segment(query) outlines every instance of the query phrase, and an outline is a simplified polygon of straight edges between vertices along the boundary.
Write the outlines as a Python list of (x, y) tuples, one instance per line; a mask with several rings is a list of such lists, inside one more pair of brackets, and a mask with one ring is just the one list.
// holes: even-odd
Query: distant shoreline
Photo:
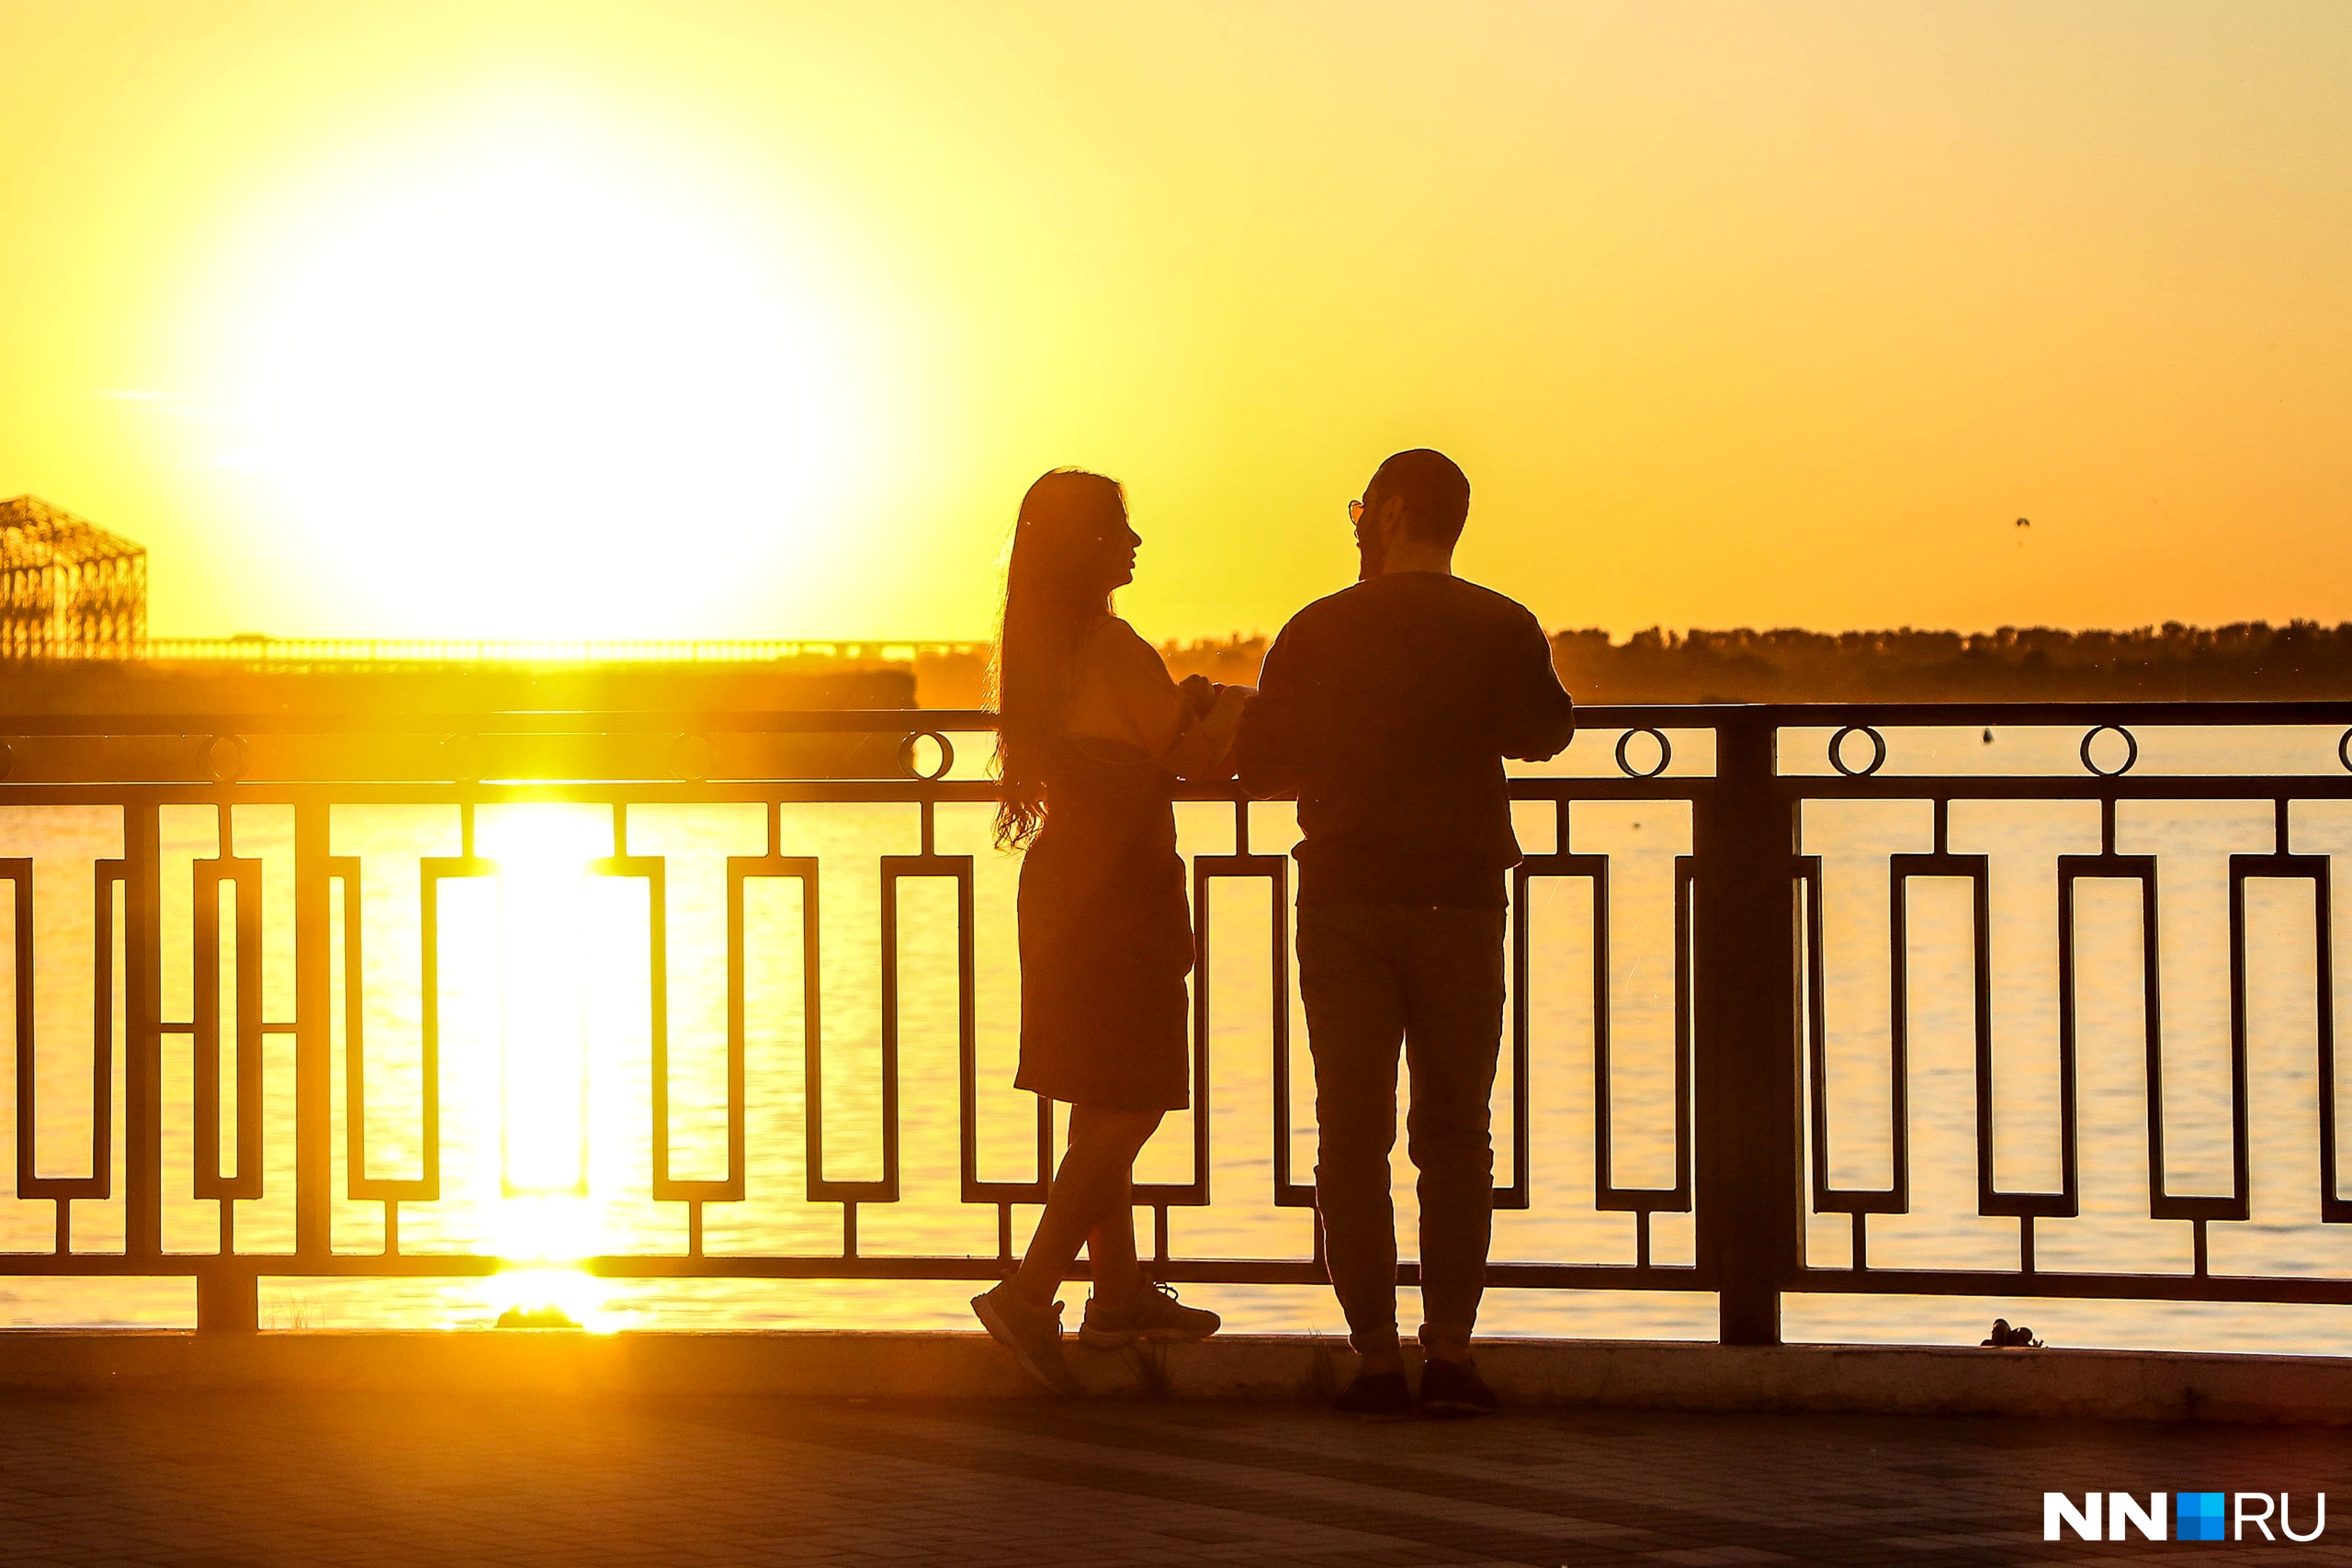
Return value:
[[(1581, 701), (1619, 703), (1888, 701), (2306, 700), (2352, 698), (2352, 625), (2253, 623), (2207, 628), (2177, 624), (2124, 631), (2007, 627), (1979, 634), (1902, 629), (1826, 633), (1794, 629), (1672, 632), (1652, 627), (1617, 642), (1600, 628), (1554, 633), (1554, 663), (1566, 687)], [(1267, 643), (1255, 637), (1167, 645), (1162, 650), (1173, 672), (1247, 683), (1255, 680)], [(944, 706), (925, 684), (921, 701)]]
[[(2175, 623), (2124, 631), (2007, 627), (1974, 634), (1907, 628), (1826, 633), (1791, 628), (1635, 632), (1620, 642), (1600, 628), (1556, 631), (1551, 637), (1555, 667), (1574, 696), (1591, 703), (2352, 700), (2352, 626), (2299, 622), (2199, 627)], [(0, 661), (0, 708), (33, 711), (208, 708), (221, 711), (381, 702), (399, 689), (398, 705), (664, 706), (683, 690), (696, 694), (692, 705), (743, 710), (779, 706), (984, 706), (990, 648), (986, 642), (606, 643), (587, 658), (417, 656), (421, 644), (310, 644), (223, 640), (220, 654), (191, 658), (185, 641), (159, 659)], [(1160, 650), (1172, 673), (1254, 685), (1270, 639), (1255, 635), (1167, 643)]]

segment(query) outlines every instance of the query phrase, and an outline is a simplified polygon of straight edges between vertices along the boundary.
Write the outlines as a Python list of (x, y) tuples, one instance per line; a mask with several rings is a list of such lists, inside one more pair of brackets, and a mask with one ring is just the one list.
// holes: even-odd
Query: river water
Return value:
[[(274, 1326), (480, 1325), (508, 1306), (554, 1303), (593, 1327), (968, 1326), (968, 1283), (589, 1280), (563, 1264), (587, 1253), (684, 1250), (684, 1206), (651, 1201), (647, 885), (581, 874), (586, 859), (613, 852), (608, 807), (482, 807), (478, 845), (507, 875), (441, 884), (442, 1201), (401, 1205), (402, 1249), (489, 1251), (514, 1266), (491, 1280), (264, 1281), (264, 1322)], [(2160, 855), (2167, 1182), (2176, 1193), (2227, 1190), (2229, 1150), (2227, 855), (2272, 849), (2272, 807), (2264, 802), (2123, 803), (2118, 850)], [(2352, 1227), (2319, 1224), (2312, 899), (2308, 883), (2256, 883), (2248, 896), (2252, 1222), (2211, 1226), (2216, 1273), (2352, 1273)], [(2079, 904), (2082, 1218), (2039, 1224), (2042, 1268), (2187, 1271), (2190, 1227), (2150, 1219), (2137, 886), (2086, 882)], [(2009, 1189), (2058, 1183), (2055, 855), (2098, 850), (2095, 803), (1954, 801), (1950, 847), (1992, 855), (1996, 1179)], [(1969, 887), (1949, 879), (1914, 883), (1909, 903), (1911, 1213), (1871, 1220), (1873, 1266), (2014, 1268), (2018, 1224), (1976, 1216)], [(1932, 847), (1928, 803), (1818, 801), (1804, 808), (1804, 848), (1825, 857), (1830, 1179), (1841, 1186), (1884, 1186), (1890, 1173), (1888, 855)], [(1542, 881), (1532, 897), (1532, 1211), (1498, 1215), (1497, 1258), (1630, 1263), (1633, 1217), (1594, 1211), (1590, 885)], [(1580, 802), (1569, 813), (1569, 848), (1610, 854), (1616, 1181), (1672, 1184), (1672, 866), (1690, 844), (1686, 804)], [(1266, 887), (1236, 882), (1213, 892), (1212, 1208), (1172, 1212), (1171, 1250), (1191, 1257), (1304, 1257), (1310, 1216), (1273, 1206)], [(826, 1175), (879, 1175), (879, 856), (920, 848), (912, 806), (785, 807), (782, 851), (820, 857)], [(725, 857), (765, 852), (761, 807), (635, 807), (628, 851), (665, 859), (673, 1175), (724, 1174)], [(995, 1209), (958, 1204), (953, 887), (919, 880), (900, 892), (902, 1203), (860, 1208), (862, 1251), (994, 1255)], [(706, 1207), (708, 1252), (834, 1252), (842, 1210), (804, 1201), (799, 887), (755, 881), (747, 895), (748, 1200)], [(379, 1178), (419, 1171), (420, 856), (459, 852), (454, 807), (339, 807), (333, 851), (362, 862), (368, 1169)], [(0, 855), (33, 858), (40, 1172), (79, 1175), (89, 1162), (92, 860), (120, 852), (118, 811), (0, 805)], [(2062, 1344), (2343, 1352), (2352, 1314), (2343, 1308), (1790, 1295), (1784, 1313), (1792, 1339), (1973, 1343), (1997, 1312)], [(989, 849), (984, 807), (940, 807), (938, 851), (975, 856), (982, 1176), (1014, 1180), (1035, 1174), (1035, 1102), (1010, 1089), (1018, 1014), (1012, 901), (1019, 863)], [(1711, 1337), (1713, 1298), (1695, 1293), (1497, 1291), (1484, 1322), (1494, 1332), (1621, 1337)], [(2146, 732), (2140, 772), (2341, 775), (2332, 731)], [(0, 1323), (186, 1323), (193, 1316), (187, 1281), (0, 1280)], [(2075, 730), (1895, 734), (1888, 773), (2075, 773)], [(292, 1017), (291, 810), (239, 807), (235, 852), (264, 862), (263, 1014)], [(239, 1247), (265, 1252), (292, 1245), (292, 1041), (265, 1037), (265, 1198), (238, 1203)], [(194, 1145), (189, 1036), (165, 1036), (166, 1247), (205, 1252), (218, 1243), (219, 1203), (188, 1196)], [(193, 1011), (191, 863), (219, 851), (210, 807), (164, 811), (165, 1019)], [(1185, 1287), (1237, 1329), (1344, 1332), (1328, 1292), (1302, 1287)], [(14, 1149), (0, 1166), (0, 1249), (47, 1250), (54, 1207), (14, 1197)], [(2305, 800), (2291, 814), (2296, 852), (2352, 855), (2352, 804)], [(1230, 852), (1230, 807), (1179, 807), (1188, 852)], [(338, 1201), (335, 1246), (362, 1253), (382, 1246), (382, 1204)], [(120, 1246), (120, 1200), (74, 1203), (77, 1248)], [(1138, 1174), (1184, 1179), (1193, 1125), (1171, 1116)], [(1612, 773), (1613, 734), (1586, 736), (1548, 773)], [(1252, 807), (1252, 849), (1285, 849), (1296, 836), (1286, 804)], [(1851, 1228), (1834, 1214), (1810, 1221), (1811, 1257), (1845, 1264)], [(1299, 1094), (1290, 1135), (1299, 1179), (1312, 1169), (1311, 1096)], [(1709, 771), (1707, 736), (1678, 733), (1669, 778)], [(1657, 1260), (1690, 1259), (1689, 1217), (1658, 1216)], [(337, 1022), (335, 1190), (345, 1184), (344, 1037)], [(1550, 807), (1522, 807), (1520, 827), (1531, 852), (1555, 847)], [(1783, 768), (1819, 773), (1821, 736), (1788, 733)], [(1399, 1228), (1411, 1253), (1411, 1172), (1399, 1153)], [(1294, 998), (1294, 1079), (1312, 1082)]]

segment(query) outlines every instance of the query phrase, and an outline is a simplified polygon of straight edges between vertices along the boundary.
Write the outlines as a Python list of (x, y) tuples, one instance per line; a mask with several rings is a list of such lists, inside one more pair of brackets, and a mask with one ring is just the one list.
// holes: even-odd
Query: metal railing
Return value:
[[(120, 849), (41, 897), (93, 897), (94, 948), (64, 955), (36, 948), (34, 864), (26, 812), (0, 812), (1, 879), (14, 894), (16, 1199), (54, 1204), (54, 1246), (0, 1255), (0, 1275), (194, 1277), (201, 1328), (254, 1328), (262, 1277), (460, 1277), (497, 1272), (497, 1255), (402, 1248), (401, 1209), (441, 1199), (437, 908), (447, 883), (502, 874), (476, 842), (477, 811), (523, 802), (589, 803), (611, 811), (610, 844), (587, 874), (644, 883), (649, 899), (650, 1200), (684, 1209), (684, 1248), (587, 1257), (578, 1266), (604, 1277), (990, 1279), (1012, 1267), (1016, 1205), (1041, 1202), (1054, 1151), (1051, 1107), (1037, 1104), (1033, 1176), (982, 1179), (974, 856), (940, 850), (938, 811), (993, 798), (969, 763), (992, 725), (987, 713), (887, 711), (788, 714), (478, 714), (391, 718), (248, 715), (0, 718), (0, 807), (83, 807), (120, 812)], [(1600, 774), (1514, 777), (1519, 809), (1554, 829), (1514, 874), (1502, 1210), (1577, 1201), (1633, 1217), (1634, 1261), (1498, 1260), (1494, 1285), (1714, 1292), (1725, 1343), (1776, 1343), (1783, 1292), (2352, 1303), (2352, 1279), (2306, 1273), (2227, 1274), (2211, 1267), (2209, 1230), (2249, 1219), (2246, 884), (2269, 877), (2308, 884), (2314, 892), (2319, 1220), (2352, 1220), (2338, 1178), (2329, 855), (2294, 851), (2296, 804), (2352, 800), (2352, 729), (2335, 743), (2336, 773), (2137, 772), (2139, 729), (2352, 724), (2352, 704), (1588, 707), (1580, 720), (1608, 760)], [(2186, 1272), (2058, 1270), (2037, 1266), (2036, 1223), (2081, 1214), (2075, 894), (2096, 878), (2136, 886), (2142, 908), (2149, 1220), (2190, 1226), (2194, 1261)], [(2158, 931), (2162, 855), (2118, 851), (2118, 807), (2200, 800), (2267, 803), (2274, 841), (2229, 858), (2231, 1186), (2220, 1193), (2175, 1192), (2168, 1176)], [(1910, 1209), (1908, 889), (1919, 878), (1956, 878), (1972, 889), (1976, 1212), (2018, 1224), (2015, 1269), (1891, 1269), (1870, 1262), (1869, 1222)], [(1953, 805), (2028, 801), (2096, 806), (2099, 849), (2056, 857), (2059, 1084), (2047, 1134), (2061, 1149), (2056, 1185), (2015, 1190), (1996, 1181), (1990, 855), (1951, 847)], [(1804, 842), (1808, 807), (1891, 800), (1926, 806), (1932, 847), (1888, 853), (1890, 1178), (1873, 1188), (1833, 1181), (1824, 857)], [(1212, 1203), (1213, 886), (1236, 880), (1268, 885), (1272, 1205), (1311, 1210), (1314, 1191), (1294, 1167), (1288, 857), (1251, 838), (1260, 806), (1214, 787), (1183, 797), (1231, 809), (1231, 851), (1189, 855), (1196, 939), (1190, 1178), (1136, 1186), (1135, 1201), (1155, 1213), (1150, 1267), (1168, 1280), (1299, 1284), (1324, 1279), (1319, 1246), (1299, 1257), (1200, 1258), (1170, 1247), (1170, 1212)], [(1583, 802), (1655, 802), (1688, 814), (1691, 850), (1672, 859), (1670, 1181), (1621, 1185), (1614, 1160), (1611, 853), (1573, 848), (1571, 808)], [(726, 858), (724, 1172), (696, 1179), (673, 1173), (664, 857), (631, 847), (631, 812), (684, 803), (764, 807), (764, 852)], [(956, 892), (958, 1202), (995, 1211), (995, 1252), (913, 1254), (860, 1247), (860, 1210), (904, 1199), (899, 1124), (901, 884), (936, 877)], [(746, 1200), (752, 1163), (746, 1118), (746, 889), (770, 879), (801, 890), (803, 1200), (840, 1208), (837, 1250), (707, 1249), (706, 1208)], [(358, 855), (336, 852), (334, 810), (391, 805), (442, 807), (458, 818), (458, 853), (417, 856), (422, 1055), (417, 1175), (370, 1172)], [(1530, 1001), (1535, 885), (1555, 879), (1590, 886), (1593, 1179), (1589, 1195), (1537, 1190), (1531, 1064), (1549, 1050)], [(829, 1175), (820, 887), (845, 875), (879, 882), (878, 1175)], [(86, 1172), (42, 1174), (34, 977), (44, 964), (93, 964), (91, 1140)], [(2080, 770), (2052, 773), (1890, 772), (1888, 737), (1958, 728), (2080, 734)], [(290, 810), (292, 1013), (265, 1016), (262, 858), (238, 853), (232, 814), (249, 806)], [(237, 1241), (237, 1207), (266, 1197), (265, 1038), (292, 1038), (291, 1247), (251, 1251)], [(915, 807), (921, 848), (845, 867), (792, 840), (786, 811), (816, 804)], [(187, 891), (163, 886), (160, 813), (191, 806), (217, 811), (218, 852), (197, 858)], [(186, 1038), (194, 1078), (192, 1168), (167, 1169), (163, 1134), (165, 1042)], [(165, 1017), (164, 910), (184, 895), (192, 907), (192, 1016)], [(162, 1224), (167, 1190), (220, 1206), (217, 1248), (169, 1251)], [(335, 1208), (353, 1200), (382, 1205), (381, 1248), (356, 1252), (335, 1235)], [(120, 1202), (120, 1247), (77, 1248), (74, 1204)], [(1659, 1214), (1695, 1214), (1691, 1261), (1658, 1262), (1651, 1235)], [(1850, 1258), (1836, 1267), (1814, 1259), (1807, 1224), (1826, 1215), (1850, 1223)], [(110, 1118), (119, 1049), (123, 1117), (119, 1169)], [(236, 1007), (220, 1018), (224, 943)], [(340, 1193), (334, 1140), (347, 1138)], [(236, 1115), (222, 1128), (224, 1074)]]

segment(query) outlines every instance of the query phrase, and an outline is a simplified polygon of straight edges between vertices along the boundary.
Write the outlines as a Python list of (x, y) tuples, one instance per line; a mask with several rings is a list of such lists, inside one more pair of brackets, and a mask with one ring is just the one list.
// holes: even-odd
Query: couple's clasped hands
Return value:
[(1238, 711), (1254, 693), (1252, 688), (1213, 682), (1204, 675), (1193, 673), (1178, 682), (1178, 687), (1186, 696), (1192, 714), (1197, 718), (1205, 720), (1221, 714)]
[(1193, 733), (1211, 738), (1208, 748), (1219, 753), (1212, 764), (1178, 769), (1185, 776), (1198, 781), (1231, 777), (1234, 770), (1233, 743), (1238, 730), (1242, 710), (1255, 691), (1250, 687), (1219, 683), (1195, 672), (1176, 683), (1185, 701)]

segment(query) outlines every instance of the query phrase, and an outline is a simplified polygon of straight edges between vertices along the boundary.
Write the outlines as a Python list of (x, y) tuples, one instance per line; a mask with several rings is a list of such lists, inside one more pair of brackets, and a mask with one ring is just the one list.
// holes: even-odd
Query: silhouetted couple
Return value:
[(1424, 1412), (1476, 1415), (1495, 1404), (1469, 1356), (1492, 1225), (1491, 1097), (1504, 1018), (1505, 874), (1518, 860), (1502, 761), (1555, 756), (1572, 737), (1574, 718), (1538, 621), (1515, 602), (1453, 576), (1452, 557), (1468, 514), (1469, 481), (1442, 454), (1415, 449), (1388, 458), (1350, 508), (1361, 581), (1295, 615), (1267, 656), (1258, 692), (1170, 677), (1156, 651), (1109, 609), (1111, 592), (1131, 581), (1138, 541), (1114, 481), (1064, 469), (1042, 477), (1023, 499), (1011, 557), (998, 669), (1001, 776), (999, 843), (1027, 848), (1019, 897), (1023, 1009), (1018, 1086), (1071, 1104), (1069, 1146), (1020, 1271), (972, 1303), (983, 1325), (1040, 1381), (1069, 1393), (1057, 1291), (1084, 1246), (1094, 1282), (1080, 1334), (1092, 1346), (1204, 1337), (1219, 1326), (1216, 1314), (1183, 1305), (1138, 1265), (1132, 1223), (1132, 1163), (1163, 1115), (1188, 1104), (1187, 996), (1194, 944), (1170, 798), (1174, 782), (1239, 778), (1250, 794), (1298, 798), (1297, 960), (1317, 1087), (1317, 1193), (1330, 1273), (1362, 1368), (1336, 1405), (1357, 1415), (1408, 1415), (1415, 1406), (1399, 1345), (1391, 1168), (1400, 1048), (1410, 1067), (1408, 1152), (1419, 1170)]

